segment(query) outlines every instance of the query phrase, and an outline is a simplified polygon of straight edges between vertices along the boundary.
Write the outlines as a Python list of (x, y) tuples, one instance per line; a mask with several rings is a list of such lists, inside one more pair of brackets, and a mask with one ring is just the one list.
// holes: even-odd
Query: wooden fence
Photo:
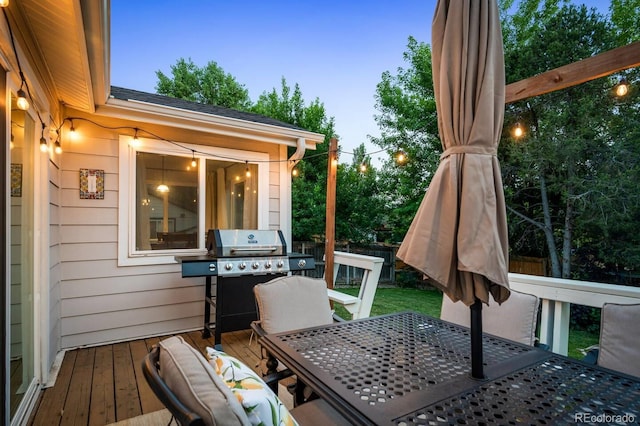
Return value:
[[(379, 281), (382, 284), (395, 284), (395, 253), (398, 247), (382, 245), (356, 246), (348, 244), (335, 244), (335, 251), (347, 252), (379, 257), (384, 259), (382, 270)], [(301, 253), (313, 255), (316, 265), (315, 271), (308, 271), (304, 274), (321, 279), (324, 275), (324, 253), (325, 249), (323, 243), (307, 242), (293, 242), (293, 246), (291, 251)], [(345, 265), (340, 265), (336, 279), (336, 283), (348, 285), (356, 285), (361, 283), (363, 272), (360, 268), (348, 267)]]
[[(364, 246), (349, 244), (336, 244), (335, 251), (339, 251), (362, 254), (371, 256), (382, 257), (384, 261), (379, 283), (397, 285), (396, 277), (397, 272), (411, 268), (395, 257), (398, 246), (375, 244)], [(528, 257), (514, 257), (510, 257), (509, 272), (521, 274), (544, 276), (548, 276), (548, 259)], [(324, 244), (313, 242), (293, 242), (293, 246), (291, 251), (313, 255), (316, 265), (315, 271), (306, 271), (305, 275), (322, 278), (324, 274)], [(356, 268), (341, 265), (338, 271), (336, 283), (348, 285), (356, 285), (361, 282), (363, 270)]]

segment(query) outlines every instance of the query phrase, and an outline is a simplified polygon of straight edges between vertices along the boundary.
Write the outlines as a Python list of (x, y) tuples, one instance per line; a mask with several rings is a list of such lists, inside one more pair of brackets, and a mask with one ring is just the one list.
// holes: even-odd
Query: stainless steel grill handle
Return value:
[(253, 248), (250, 247), (246, 248), (231, 248), (230, 251), (231, 253), (240, 252), (274, 252), (278, 250), (278, 247), (257, 247)]

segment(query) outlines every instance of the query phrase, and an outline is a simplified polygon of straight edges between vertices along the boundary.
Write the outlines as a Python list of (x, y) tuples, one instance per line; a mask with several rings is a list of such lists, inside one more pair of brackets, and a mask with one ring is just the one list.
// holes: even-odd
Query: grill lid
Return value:
[(286, 256), (287, 252), (285, 238), (280, 230), (256, 230), (220, 229), (210, 229), (207, 234), (207, 248), (210, 255), (217, 258), (226, 257), (254, 257), (277, 256)]

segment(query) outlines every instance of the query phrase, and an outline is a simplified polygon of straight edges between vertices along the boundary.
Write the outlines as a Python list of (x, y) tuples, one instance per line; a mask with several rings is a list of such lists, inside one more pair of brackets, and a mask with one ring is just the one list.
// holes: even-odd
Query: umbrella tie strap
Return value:
[(441, 161), (446, 158), (453, 154), (477, 154), (482, 155), (497, 156), (497, 148), (492, 146), (493, 147), (488, 147), (473, 145), (457, 145), (446, 149), (440, 157)]

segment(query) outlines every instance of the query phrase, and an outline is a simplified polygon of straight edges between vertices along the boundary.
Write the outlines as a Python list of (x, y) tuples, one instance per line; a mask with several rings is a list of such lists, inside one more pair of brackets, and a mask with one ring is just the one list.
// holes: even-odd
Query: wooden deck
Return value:
[[(54, 386), (43, 390), (27, 425), (104, 425), (160, 410), (165, 408), (149, 388), (141, 371), (141, 361), (151, 347), (160, 340), (171, 336), (158, 337), (67, 351)], [(255, 337), (250, 345), (251, 330), (244, 330), (222, 334), (222, 344), (225, 352), (236, 357), (254, 369), (259, 360), (260, 349)], [(203, 353), (207, 346), (214, 347), (213, 337), (203, 340), (201, 331), (194, 331), (180, 335), (188, 342)]]

